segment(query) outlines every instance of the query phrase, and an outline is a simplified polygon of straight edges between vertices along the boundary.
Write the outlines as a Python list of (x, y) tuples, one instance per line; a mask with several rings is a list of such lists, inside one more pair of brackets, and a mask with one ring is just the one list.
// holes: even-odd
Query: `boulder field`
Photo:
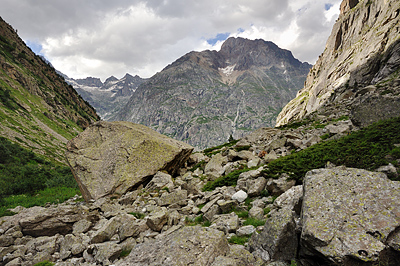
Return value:
[[(400, 187), (399, 182), (389, 180), (385, 173), (369, 171), (328, 164), (326, 168), (310, 170), (300, 185), (283, 174), (275, 179), (266, 177), (263, 170), (268, 168), (267, 162), (289, 153), (289, 149), (301, 150), (321, 140), (317, 129), (312, 133), (304, 134), (302, 129), (281, 130), (264, 128), (254, 132), (231, 147), (225, 147), (212, 153), (194, 153), (183, 158), (175, 156), (182, 151), (171, 152), (169, 156), (160, 156), (162, 161), (153, 171), (134, 185), (127, 180), (118, 186), (109, 186), (109, 180), (92, 173), (98, 173), (101, 163), (93, 158), (101, 158), (102, 164), (114, 169), (117, 164), (119, 168), (130, 169), (126, 164), (135, 164), (135, 160), (107, 160), (106, 154), (115, 154), (117, 150), (129, 150), (124, 158), (139, 158), (144, 162), (143, 149), (133, 149), (134, 143), (141, 143), (146, 140), (144, 135), (142, 142), (124, 142), (134, 125), (102, 122), (94, 125), (70, 142), (69, 146), (76, 154), (67, 156), (77, 179), (92, 174), (91, 179), (100, 187), (103, 183), (110, 187), (118, 187), (121, 193), (91, 193), (99, 198), (87, 197), (85, 202), (79, 195), (62, 204), (28, 208), (17, 207), (13, 210), (17, 215), (0, 218), (0, 265), (17, 265), (30, 266), (43, 261), (52, 261), (58, 266), (81, 265), (238, 265), (379, 265), (400, 265)], [(228, 174), (245, 166), (251, 168), (240, 173), (236, 185), (219, 187), (209, 191), (202, 191), (206, 182)], [(334, 136), (339, 136), (352, 128), (348, 120), (328, 126)], [(107, 179), (114, 179), (118, 171), (108, 171)], [(124, 128), (123, 133), (117, 133), (114, 126)], [(192, 149), (177, 143), (181, 149)], [(164, 138), (164, 143), (171, 144), (170, 140)], [(86, 160), (95, 163), (81, 164)], [(78, 165), (76, 157), (82, 158)]]

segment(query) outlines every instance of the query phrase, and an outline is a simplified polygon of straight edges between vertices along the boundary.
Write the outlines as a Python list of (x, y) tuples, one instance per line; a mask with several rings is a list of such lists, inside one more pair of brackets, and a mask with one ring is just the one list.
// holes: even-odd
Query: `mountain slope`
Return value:
[(84, 79), (73, 79), (63, 75), (67, 83), (73, 86), (81, 96), (93, 106), (101, 117), (105, 120), (107, 120), (118, 112), (129, 100), (133, 93), (139, 85), (146, 81), (138, 76), (133, 76), (127, 73), (122, 79), (118, 79), (112, 76), (106, 79), (104, 83), (98, 78), (89, 77)]
[(349, 115), (354, 123), (359, 126), (364, 126), (376, 121), (398, 115), (400, 111), (400, 77), (399, 73), (400, 65), (400, 39), (399, 35), (400, 19), (400, 2), (395, 0), (375, 1), (344, 0), (342, 4), (340, 17), (334, 26), (330, 37), (327, 42), (325, 50), (308, 75), (304, 88), (298, 92), (297, 97), (290, 102), (282, 111), (277, 118), (277, 127), (301, 119), (315, 112), (329, 116)]
[(223, 45), (219, 52), (215, 51), (191, 52), (180, 58), (152, 77), (137, 89), (127, 104), (113, 119), (130, 121), (148, 126), (163, 134), (188, 143), (199, 148), (203, 148), (226, 142), (231, 134), (235, 138), (239, 138), (253, 130), (265, 126), (272, 126), (278, 113), (287, 102), (294, 97), (296, 91), (302, 87), (306, 76), (311, 66), (294, 58), (291, 52), (281, 49), (271, 42), (260, 40), (255, 41), (239, 38), (229, 38)]
[(0, 135), (37, 153), (59, 161), (64, 161), (65, 143), (94, 121), (100, 120), (95, 111), (88, 103), (84, 101), (72, 87), (65, 83), (64, 79), (48, 64), (40, 57), (34, 54), (19, 37), (13, 28), (0, 18)]

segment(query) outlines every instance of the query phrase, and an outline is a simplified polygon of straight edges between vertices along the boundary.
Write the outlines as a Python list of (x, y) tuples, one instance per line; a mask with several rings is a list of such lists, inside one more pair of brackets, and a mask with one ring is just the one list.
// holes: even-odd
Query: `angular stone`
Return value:
[(85, 219), (84, 219), (77, 221), (73, 226), (73, 234), (76, 235), (81, 233), (85, 233), (89, 230), (92, 225), (93, 224), (89, 221)]
[(125, 193), (134, 187), (139, 185), (158, 172), (164, 170), (173, 175), (184, 163), (189, 157), (193, 149), (190, 145), (172, 139), (160, 134), (149, 128), (144, 126), (128, 122), (108, 122), (102, 121), (93, 124), (75, 138), (68, 142), (66, 156), (73, 173), (80, 187), (82, 194), (86, 201), (116, 194), (121, 195)]
[(270, 179), (267, 184), (267, 189), (270, 193), (270, 194), (274, 196), (278, 196), (280, 195), (295, 185), (296, 182), (297, 181), (288, 179), (289, 176), (286, 174), (282, 174), (280, 178), (278, 179)]
[(114, 242), (105, 242), (107, 243), (96, 244), (92, 245), (90, 249), (91, 253), (93, 256), (94, 260), (103, 265), (109, 265), (118, 258), (122, 250), (122, 247)]
[(261, 160), (259, 159), (261, 158), (256, 158), (251, 160), (247, 163), (247, 167), (250, 168), (252, 168), (257, 166), (259, 165)]
[(212, 179), (215, 179), (219, 177), (224, 174), (224, 170), (225, 170), (223, 166), (228, 162), (227, 158), (220, 153), (218, 153), (213, 156), (210, 161), (206, 164), (204, 173)]
[(147, 223), (148, 227), (154, 231), (160, 232), (163, 227), (168, 221), (168, 212), (165, 210), (160, 210), (160, 211), (152, 213), (149, 216), (146, 220), (146, 225)]
[(243, 226), (237, 229), (236, 234), (236, 235), (240, 237), (240, 236), (244, 236), (253, 234), (256, 230), (256, 228), (252, 225), (246, 225), (248, 226)]
[(302, 214), (302, 221), (303, 227), (301, 235), (302, 246), (307, 247), (307, 254), (323, 254), (327, 260), (333, 263), (342, 263), (346, 258), (351, 257), (359, 261), (377, 261), (386, 248), (387, 239), (400, 227), (400, 183), (388, 179), (385, 174), (358, 169), (337, 167), (329, 169), (317, 169), (308, 172), (304, 179), (304, 194)]
[(146, 220), (137, 220), (133, 223), (131, 222), (124, 224), (121, 225), (118, 232), (121, 241), (122, 241), (126, 238), (131, 237), (135, 237), (139, 236), (139, 234), (148, 230), (149, 228), (146, 222)]
[(274, 203), (277, 208), (272, 210), (269, 214), (263, 229), (260, 234), (254, 233), (249, 242), (250, 250), (259, 257), (266, 261), (273, 260), (289, 260), (289, 261), (297, 256), (298, 247), (297, 224), (300, 215), (303, 192), (302, 190), (302, 186), (297, 186), (290, 189), (277, 198)]
[(109, 241), (113, 235), (115, 235), (118, 231), (118, 230), (121, 225), (121, 221), (117, 218), (119, 217), (114, 217), (109, 220), (105, 222), (101, 228), (95, 232), (91, 239), (90, 243), (94, 244), (97, 243), (101, 243), (107, 241)]
[(204, 213), (203, 217), (208, 221), (212, 221), (212, 219), (213, 219), (215, 215), (217, 215), (221, 213), (221, 210), (219, 206), (217, 205), (212, 205), (208, 210), (208, 211)]
[(38, 207), (33, 207), (25, 210), (20, 213), (21, 217), (19, 221), (22, 228), (22, 232), (26, 235), (37, 236), (50, 236), (54, 235), (58, 233), (64, 235), (72, 232), (73, 224), (78, 221), (82, 219), (91, 219), (91, 214), (87, 210), (77, 206), (66, 205), (68, 206), (61, 206), (48, 208)]
[(149, 183), (147, 184), (145, 188), (148, 190), (159, 190), (163, 188), (167, 188), (170, 190), (172, 190), (174, 186), (173, 181), (171, 175), (168, 174), (163, 172), (157, 172), (153, 177)]
[(250, 197), (255, 197), (260, 195), (263, 190), (264, 190), (267, 183), (267, 181), (264, 177), (260, 177), (258, 178), (252, 182), (247, 192)]
[(159, 206), (163, 206), (175, 204), (183, 204), (184, 205), (187, 199), (187, 190), (175, 190), (170, 193), (163, 193), (160, 198), (159, 197), (158, 204)]
[(115, 263), (116, 266), (141, 265), (161, 265), (170, 266), (179, 264), (197, 266), (210, 265), (214, 261), (216, 257), (226, 255), (229, 251), (229, 246), (223, 232), (210, 228), (198, 226), (192, 227), (184, 227), (172, 233), (161, 239), (150, 240), (134, 247), (128, 257)]
[(245, 201), (247, 199), (248, 195), (245, 191), (241, 190), (237, 192), (232, 196), (232, 200), (236, 200), (240, 203)]
[(262, 208), (256, 207), (252, 207), (249, 211), (249, 217), (256, 218), (254, 219), (262, 220), (264, 215), (264, 210)]
[(264, 158), (264, 161), (267, 163), (271, 162), (277, 159), (278, 157), (275, 151), (273, 150), (267, 154)]
[(220, 207), (222, 212), (225, 213), (233, 210), (237, 205), (237, 201), (235, 200), (227, 200), (229, 201), (218, 202), (219, 207)]
[(212, 223), (210, 227), (215, 228), (221, 231), (225, 232), (225, 234), (236, 232), (236, 231), (239, 227), (239, 220), (238, 216), (234, 213), (233, 212), (229, 214), (214, 215), (212, 219)]

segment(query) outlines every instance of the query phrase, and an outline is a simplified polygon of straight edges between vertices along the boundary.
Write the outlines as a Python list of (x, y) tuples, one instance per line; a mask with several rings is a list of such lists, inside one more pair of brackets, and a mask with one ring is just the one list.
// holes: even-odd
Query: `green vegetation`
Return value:
[(239, 140), (233, 140), (233, 141), (217, 146), (209, 148), (208, 148), (203, 151), (205, 155), (210, 156), (212, 155), (220, 152), (220, 148), (221, 149), (224, 147), (230, 147), (235, 145)]
[(209, 227), (211, 224), (211, 222), (205, 219), (204, 220), (203, 214), (202, 214), (192, 219), (191, 219), (187, 217), (185, 219), (185, 225), (189, 226), (193, 226), (200, 225), (204, 227)]
[(251, 236), (237, 236), (235, 235), (231, 237), (228, 241), (230, 243), (234, 244), (243, 245), (248, 242), (248, 241), (250, 237)]
[(35, 266), (51, 266), (55, 265), (55, 264), (46, 260), (47, 261), (40, 262), (33, 265)]
[(249, 217), (243, 222), (243, 226), (252, 225), (255, 227), (262, 226), (264, 225), (266, 221), (264, 220), (260, 220), (255, 218)]
[(138, 219), (143, 219), (145, 216), (145, 214), (137, 212), (130, 212), (132, 213), (128, 213), (130, 214), (137, 218)]
[(8, 208), (13, 208), (17, 206), (31, 207), (37, 205), (43, 205), (49, 202), (54, 203), (62, 202), (80, 192), (69, 168), (63, 165), (52, 163), (17, 145), (0, 136), (0, 216), (9, 215)]
[(128, 256), (130, 254), (131, 250), (132, 249), (125, 249), (123, 250), (122, 250), (119, 256), (119, 258), (124, 258)]
[(193, 172), (199, 168), (204, 171), (205, 165), (208, 163), (203, 160), (201, 161), (196, 164), (190, 169), (188, 170), (192, 172)]
[(229, 186), (236, 186), (238, 178), (241, 173), (256, 169), (257, 169), (257, 167), (253, 168), (249, 168), (245, 167), (247, 168), (235, 170), (232, 172), (224, 176), (222, 176), (213, 181), (209, 181), (203, 188), (203, 191), (211, 191), (215, 189), (216, 187)]
[(309, 148), (278, 159), (268, 164), (268, 169), (263, 170), (267, 177), (277, 178), (282, 173), (288, 173), (291, 178), (297, 180), (300, 184), (304, 176), (307, 171), (318, 168), (323, 168), (328, 161), (338, 165), (344, 165), (348, 167), (360, 168), (369, 170), (373, 170), (381, 166), (390, 163), (397, 164), (396, 159), (400, 159), (400, 149), (393, 145), (400, 144), (400, 117), (392, 119), (379, 122), (361, 130), (355, 132), (338, 140), (332, 140), (314, 145)]

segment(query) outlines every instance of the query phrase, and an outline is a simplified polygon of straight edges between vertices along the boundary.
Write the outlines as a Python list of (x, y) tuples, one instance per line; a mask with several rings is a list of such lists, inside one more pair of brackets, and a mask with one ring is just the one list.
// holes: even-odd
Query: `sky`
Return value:
[(251, 39), (262, 39), (273, 42), (281, 48), (290, 50), (296, 58), (303, 62), (315, 63), (318, 57), (323, 51), (333, 25), (339, 14), (340, 0), (157, 0), (0, 0), (0, 16), (17, 30), (19, 35), (35, 53), (43, 55), (58, 70), (72, 78), (99, 77), (102, 81), (111, 76), (122, 78), (126, 73), (148, 78), (190, 51), (219, 50), (224, 40), (230, 37), (241, 37)]

